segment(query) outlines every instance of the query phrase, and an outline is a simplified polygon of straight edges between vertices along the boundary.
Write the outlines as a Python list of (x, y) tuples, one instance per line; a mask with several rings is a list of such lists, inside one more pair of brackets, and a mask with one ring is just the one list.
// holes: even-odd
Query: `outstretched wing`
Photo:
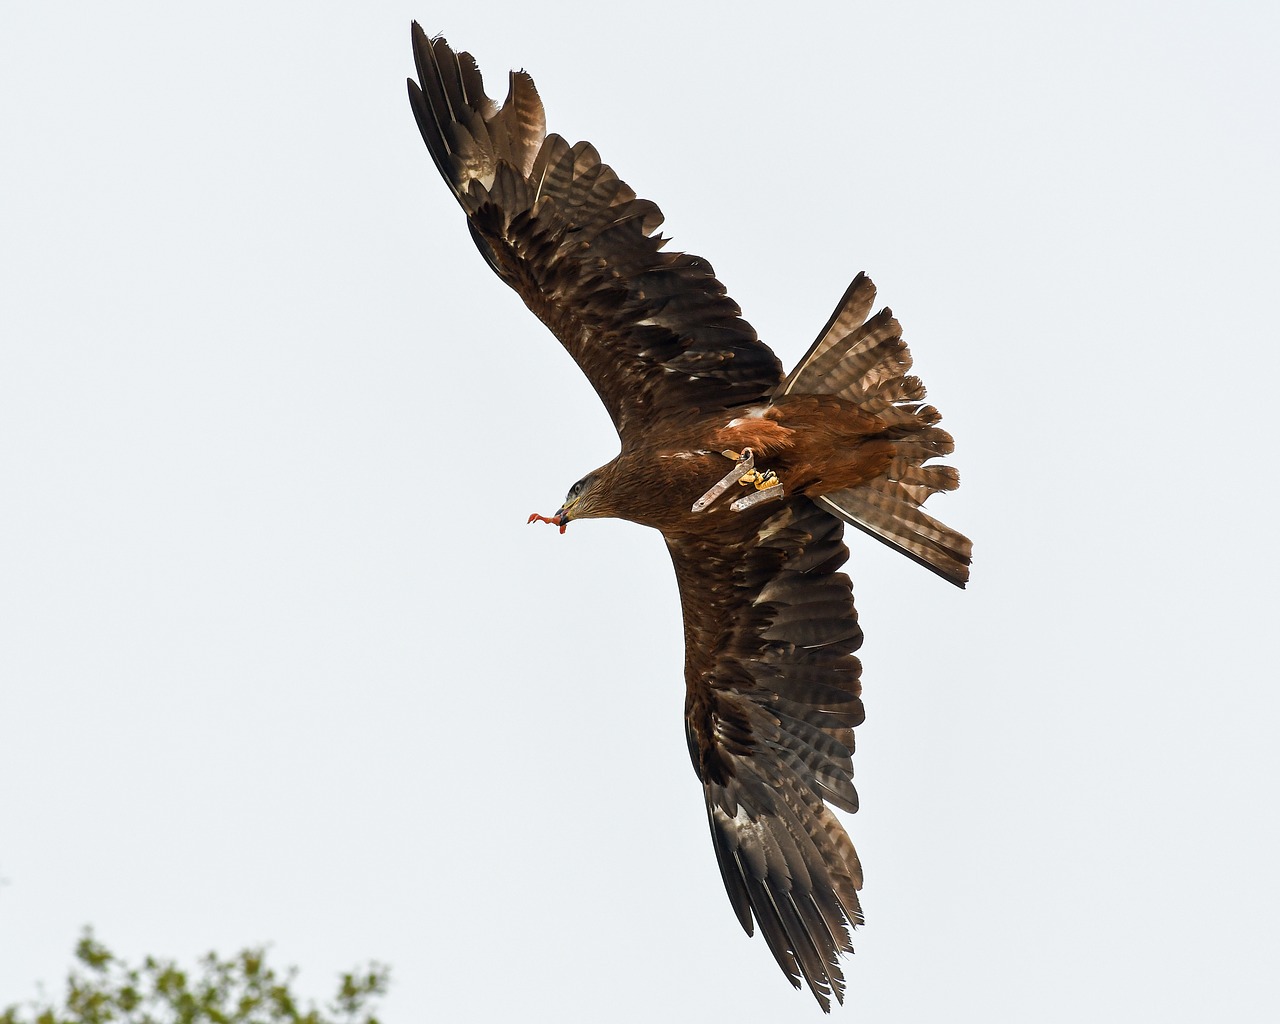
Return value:
[(484, 92), (480, 72), (469, 53), (455, 53), (441, 36), (429, 40), (416, 22), (411, 32), (419, 82), (409, 81), (409, 95), (419, 128), (437, 166), (465, 210), (475, 242), (487, 261), (561, 341), (599, 393), (621, 436), (674, 410), (731, 408), (766, 398), (782, 379), (781, 366), (771, 350), (759, 340), (706, 261), (688, 254), (661, 252), (665, 239), (652, 233), (663, 221), (656, 204), (637, 198), (587, 142), (571, 146), (558, 135), (546, 135), (543, 107), (529, 75), (513, 71), (507, 97), (500, 108)]
[(837, 571), (847, 557), (841, 522), (804, 498), (794, 498), (773, 515), (710, 537), (668, 538), (683, 604), (686, 651), (686, 727), (690, 754), (703, 787), (717, 859), (729, 898), (745, 931), (753, 933), (753, 916), (783, 971), (797, 988), (802, 977), (825, 1010), (832, 992), (842, 1002), (844, 983), (838, 953), (852, 950), (849, 927), (862, 922), (858, 899), (862, 873), (853, 845), (826, 803), (851, 812), (858, 808), (852, 781), (853, 728), (863, 720), (858, 650), (862, 641), (848, 577)]

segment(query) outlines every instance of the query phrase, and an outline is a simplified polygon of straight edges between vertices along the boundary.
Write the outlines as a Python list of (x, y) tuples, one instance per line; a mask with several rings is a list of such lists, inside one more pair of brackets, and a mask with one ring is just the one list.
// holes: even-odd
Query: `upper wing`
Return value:
[(473, 238), (487, 261), (561, 341), (593, 384), (622, 436), (669, 410), (697, 406), (705, 411), (750, 403), (767, 397), (782, 379), (781, 366), (771, 350), (759, 340), (706, 261), (690, 254), (660, 252), (665, 240), (651, 233), (663, 222), (656, 204), (637, 198), (587, 142), (571, 146), (559, 135), (546, 136), (543, 107), (529, 75), (513, 71), (506, 100), (500, 109), (484, 92), (480, 73), (469, 53), (455, 53), (443, 38), (428, 39), (416, 22), (411, 32), (419, 82), (409, 81), (409, 93), (418, 126), (437, 166), (467, 213)]
[(863, 720), (858, 649), (862, 641), (848, 577), (836, 571), (847, 557), (842, 523), (804, 498), (794, 498), (770, 517), (741, 525), (718, 537), (668, 538), (682, 598), (686, 649), (686, 726), (691, 758), (703, 784), (713, 842), (727, 892), (742, 925), (751, 934), (753, 914), (781, 968), (796, 987), (802, 976), (825, 1010), (832, 992), (841, 1001), (845, 985), (837, 953), (852, 950), (848, 925), (862, 922), (857, 894), (862, 872), (851, 841), (824, 801), (851, 812), (858, 808), (852, 777), (853, 728)]

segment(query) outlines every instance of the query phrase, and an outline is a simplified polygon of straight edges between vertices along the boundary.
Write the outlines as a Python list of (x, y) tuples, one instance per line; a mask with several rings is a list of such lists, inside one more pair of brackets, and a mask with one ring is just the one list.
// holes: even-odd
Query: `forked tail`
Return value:
[(967, 538), (927, 515), (919, 508), (933, 492), (955, 490), (960, 478), (952, 466), (924, 464), (931, 458), (951, 454), (955, 445), (949, 433), (937, 426), (941, 418), (937, 409), (925, 403), (925, 387), (920, 378), (908, 373), (913, 361), (901, 334), (901, 327), (887, 307), (868, 319), (876, 292), (870, 279), (859, 273), (809, 350), (778, 388), (775, 397), (790, 394), (833, 394), (882, 419), (887, 428), (878, 436), (893, 442), (895, 454), (885, 472), (864, 484), (815, 499), (821, 507), (923, 565), (961, 588), (968, 580), (972, 544)]

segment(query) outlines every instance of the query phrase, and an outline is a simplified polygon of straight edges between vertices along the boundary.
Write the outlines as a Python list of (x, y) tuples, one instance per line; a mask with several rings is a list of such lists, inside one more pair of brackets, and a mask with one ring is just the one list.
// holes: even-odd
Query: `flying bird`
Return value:
[(702, 789), (716, 858), (734, 913), (749, 935), (757, 923), (775, 959), (795, 988), (804, 981), (825, 1011), (845, 993), (839, 953), (852, 952), (851, 928), (863, 922), (858, 895), (864, 877), (853, 844), (829, 806), (854, 813), (859, 803), (852, 781), (853, 728), (864, 721), (858, 651), (863, 640), (844, 563), (843, 524), (857, 527), (960, 587), (968, 580), (971, 542), (919, 509), (931, 494), (957, 488), (956, 470), (930, 461), (953, 452), (953, 443), (917, 377), (898, 322), (887, 307), (871, 315), (876, 289), (864, 273), (856, 276), (806, 354), (789, 374), (746, 321), (704, 258), (665, 249), (658, 206), (635, 195), (590, 145), (547, 133), (542, 102), (528, 73), (513, 72), (501, 107), (486, 95), (476, 61), (412, 25), (417, 80), (407, 82), (413, 113), (433, 161), (464, 210), (473, 241), (492, 270), (517, 293), (574, 358), (604, 403), (620, 437), (620, 455), (573, 484), (556, 514), (530, 517), (564, 528), (578, 519), (616, 517), (661, 530), (673, 560), (685, 625), (686, 741)]

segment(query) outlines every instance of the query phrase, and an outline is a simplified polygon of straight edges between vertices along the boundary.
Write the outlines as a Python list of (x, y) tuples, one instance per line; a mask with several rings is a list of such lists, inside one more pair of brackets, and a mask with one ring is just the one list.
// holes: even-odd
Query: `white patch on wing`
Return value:
[(728, 815), (723, 815), (733, 827), (739, 836), (739, 842), (750, 836), (760, 841), (766, 830), (763, 823), (750, 817), (743, 806), (739, 803), (736, 813), (732, 819), (728, 819)]
[(659, 454), (658, 458), (667, 458), (686, 459), (699, 457), (714, 454), (708, 450), (695, 450), (693, 451), (682, 451)]
[(740, 425), (749, 419), (758, 419), (762, 418), (768, 407), (766, 406), (757, 406), (747, 410), (743, 416), (733, 419), (726, 425), (726, 429), (733, 428)]

